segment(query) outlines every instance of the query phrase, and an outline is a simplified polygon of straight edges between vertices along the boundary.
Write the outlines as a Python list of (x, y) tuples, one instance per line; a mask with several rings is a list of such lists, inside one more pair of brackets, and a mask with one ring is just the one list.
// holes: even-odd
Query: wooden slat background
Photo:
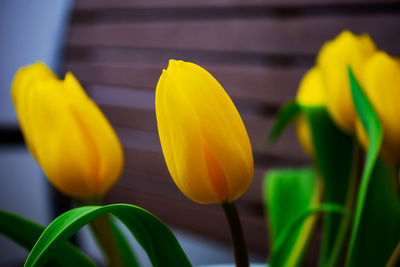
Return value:
[(154, 91), (162, 69), (167, 67), (169, 58), (180, 59), (197, 63), (212, 73), (232, 97), (247, 127), (254, 151), (256, 173), (252, 184), (247, 193), (237, 202), (243, 221), (248, 244), (251, 250), (267, 254), (267, 236), (261, 196), (262, 178), (267, 168), (305, 165), (311, 163), (298, 146), (293, 127), (288, 130), (274, 148), (266, 148), (263, 143), (281, 104), (294, 97), (301, 77), (314, 62), (315, 56), (324, 41), (331, 39), (344, 29), (349, 29), (357, 33), (368, 32), (380, 47), (395, 55), (400, 55), (400, 3), (395, 0), (204, 0), (151, 0), (76, 0), (66, 46), (66, 57), (65, 68), (75, 74), (115, 127), (125, 149), (126, 167), (122, 179), (108, 195), (108, 202), (125, 202), (139, 205), (151, 211), (169, 224), (225, 241), (229, 241), (229, 232), (219, 206), (195, 204), (184, 197), (173, 183), (165, 166), (157, 133), (154, 106)]

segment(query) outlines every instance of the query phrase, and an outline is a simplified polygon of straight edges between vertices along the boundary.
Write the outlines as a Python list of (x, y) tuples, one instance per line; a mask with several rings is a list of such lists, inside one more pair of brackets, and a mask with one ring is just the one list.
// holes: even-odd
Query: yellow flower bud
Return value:
[[(325, 92), (320, 69), (316, 67), (312, 67), (304, 76), (301, 82), (297, 93), (296, 100), (299, 105), (307, 107), (325, 106)], [(310, 127), (308, 121), (304, 115), (299, 115), (296, 120), (296, 130), (299, 141), (302, 147), (307, 154), (311, 157), (313, 156), (313, 148), (311, 138)]]
[(175, 183), (184, 194), (193, 201), (204, 204), (229, 202), (233, 201), (245, 193), (252, 180), (254, 168), (251, 145), (245, 128), (240, 116), (233, 103), (222, 87), (211, 74), (196, 64), (180, 61), (170, 60), (168, 69), (163, 71), (157, 85), (155, 101), (158, 130), (163, 152), (168, 169)]
[(364, 62), (376, 51), (376, 46), (371, 38), (367, 34), (359, 35), (355, 35), (349, 31), (345, 30), (333, 40), (325, 43), (321, 49), (317, 58), (317, 62), (318, 66), (321, 70), (326, 92), (327, 106), (331, 116), (341, 129), (349, 133), (354, 132), (356, 115), (352, 98), (348, 76), (347, 66), (351, 67), (356, 77), (360, 78)]
[[(397, 58), (391, 57), (386, 53), (381, 51), (374, 54), (366, 64), (361, 81), (364, 90), (375, 110), (379, 118), (383, 128), (383, 140), (381, 150), (383, 157), (391, 161), (400, 161), (400, 107), (398, 103), (400, 96), (400, 62)], [(357, 133), (362, 144), (367, 147), (367, 140), (366, 135), (360, 120), (357, 120)]]
[(123, 169), (124, 159), (122, 148), (117, 136), (109, 123), (97, 106), (86, 94), (80, 84), (71, 73), (67, 73), (64, 81), (59, 79), (43, 63), (36, 63), (32, 65), (21, 68), (17, 73), (14, 79), (11, 91), (19, 123), (28, 147), (52, 184), (59, 190), (65, 194), (78, 199), (88, 199), (102, 196), (118, 179)]

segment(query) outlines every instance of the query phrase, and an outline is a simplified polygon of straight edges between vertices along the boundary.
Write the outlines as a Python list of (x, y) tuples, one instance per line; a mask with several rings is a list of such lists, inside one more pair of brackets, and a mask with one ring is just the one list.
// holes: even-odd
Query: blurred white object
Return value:
[[(20, 67), (38, 61), (44, 61), (52, 70), (59, 71), (61, 51), (65, 38), (66, 28), (72, 4), (72, 0), (38, 0), (34, 1), (18, 0), (0, 0), (0, 34), (1, 38), (0, 53), (1, 62), (0, 67), (0, 129), (18, 127), (10, 92), (10, 88), (14, 75)], [(47, 181), (43, 176), (40, 169), (28, 151), (22, 145), (7, 145), (0, 148), (0, 209), (14, 213), (43, 224), (48, 224), (50, 220), (48, 189)], [(0, 266), (20, 266), (28, 254), (25, 250), (4, 237), (0, 235)]]
[(38, 0), (34, 1), (18, 0), (0, 0), (0, 34), (1, 38), (0, 53), (2, 64), (0, 64), (0, 125), (17, 123), (10, 95), (10, 88), (12, 80), (17, 70), (22, 66), (39, 61), (45, 62), (52, 70), (58, 72), (60, 65), (61, 54), (69, 17), (73, 2), (70, 0)]

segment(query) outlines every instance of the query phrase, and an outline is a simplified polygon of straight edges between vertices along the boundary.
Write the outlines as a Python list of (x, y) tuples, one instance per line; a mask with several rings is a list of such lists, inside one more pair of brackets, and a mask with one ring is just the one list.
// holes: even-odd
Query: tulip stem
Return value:
[[(121, 254), (118, 248), (117, 242), (113, 233), (111, 223), (111, 219), (109, 215), (104, 215), (97, 218), (90, 223), (90, 228), (95, 237), (98, 244), (107, 258), (108, 266), (113, 267), (123, 267), (124, 265), (122, 259)], [(94, 205), (99, 206), (103, 205), (101, 200), (96, 200), (88, 202), (82, 203), (80, 202), (81, 206)]]
[(231, 236), (232, 241), (234, 250), (236, 266), (239, 267), (249, 267), (249, 261), (247, 248), (244, 236), (243, 229), (241, 224), (239, 215), (234, 202), (230, 203), (226, 202), (221, 205), (223, 209), (228, 222), (230, 228)]

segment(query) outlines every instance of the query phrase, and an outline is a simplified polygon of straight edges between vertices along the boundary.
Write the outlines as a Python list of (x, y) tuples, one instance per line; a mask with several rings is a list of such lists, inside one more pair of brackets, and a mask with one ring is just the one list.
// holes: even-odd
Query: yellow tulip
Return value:
[(155, 101), (158, 130), (163, 152), (168, 169), (175, 183), (184, 194), (193, 201), (204, 204), (231, 202), (245, 193), (252, 180), (254, 168), (251, 145), (245, 128), (240, 116), (233, 103), (222, 87), (212, 75), (198, 65), (181, 61), (170, 60), (168, 69), (164, 70), (157, 84)]
[[(297, 93), (296, 100), (299, 105), (307, 107), (325, 106), (325, 92), (320, 69), (316, 67), (312, 67), (304, 76), (301, 82)], [(307, 154), (311, 157), (313, 156), (313, 148), (311, 139), (311, 135), (309, 123), (304, 115), (299, 115), (296, 120), (296, 130), (299, 141), (302, 147)]]
[(109, 123), (97, 106), (86, 94), (80, 84), (71, 73), (67, 73), (64, 80), (60, 80), (43, 63), (36, 63), (32, 65), (21, 68), (17, 73), (14, 79), (11, 90), (17, 116), (28, 147), (52, 184), (59, 190), (65, 194), (78, 199), (88, 199), (102, 196), (118, 179), (123, 168), (124, 160), (122, 148), (117, 136)]
[[(375, 110), (382, 124), (384, 133), (381, 151), (383, 156), (388, 160), (393, 161), (400, 161), (400, 107), (398, 102), (400, 98), (400, 63), (399, 59), (391, 57), (386, 53), (381, 51), (374, 54), (374, 55), (366, 64), (361, 81), (364, 90)], [(357, 133), (362, 144), (367, 148), (367, 138), (361, 123), (358, 119), (357, 122)]]
[(331, 116), (341, 129), (349, 133), (353, 133), (355, 129), (355, 124), (356, 114), (353, 103), (348, 77), (347, 66), (351, 67), (356, 77), (360, 78), (365, 61), (376, 51), (376, 46), (371, 38), (367, 34), (359, 35), (355, 35), (349, 31), (345, 30), (333, 40), (325, 43), (321, 49), (317, 58), (317, 65), (321, 70), (326, 92), (327, 106)]

